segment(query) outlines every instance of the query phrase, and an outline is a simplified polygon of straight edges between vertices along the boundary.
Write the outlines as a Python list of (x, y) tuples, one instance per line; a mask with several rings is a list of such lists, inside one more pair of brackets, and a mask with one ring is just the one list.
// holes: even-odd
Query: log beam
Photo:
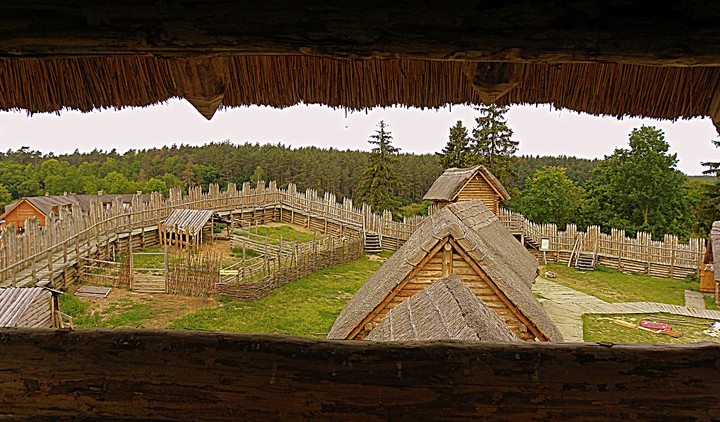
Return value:
[(707, 343), (675, 346), (651, 345), (428, 342), (387, 343), (318, 340), (286, 336), (150, 330), (38, 330), (0, 329), (0, 417), (93, 417), (97, 418), (223, 420), (252, 419), (415, 419), (613, 419), (720, 419), (719, 363), (720, 345)]
[(524, 64), (489, 62), (467, 62), (463, 64), (463, 71), (471, 85), (484, 104), (492, 104), (516, 87), (522, 82), (524, 69)]
[(0, 3), (0, 57), (69, 57), (107, 55), (145, 55), (187, 57), (229, 55), (311, 55), (341, 58), (417, 58), (439, 60), (460, 60), (561, 63), (566, 62), (608, 62), (663, 66), (720, 66), (720, 9), (713, 0), (686, 2), (656, 2), (625, 0), (610, 2), (595, 0), (572, 2), (541, 1), (537, 2), (462, 0), (451, 2), (378, 1), (340, 2), (278, 0), (271, 2), (241, 2), (222, 0), (158, 2), (154, 0), (131, 0), (110, 3), (85, 0), (70, 4), (49, 0), (28, 0)]

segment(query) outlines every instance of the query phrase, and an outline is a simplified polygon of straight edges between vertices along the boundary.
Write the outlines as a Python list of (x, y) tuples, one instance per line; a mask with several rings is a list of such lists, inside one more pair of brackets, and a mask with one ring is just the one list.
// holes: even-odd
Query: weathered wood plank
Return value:
[(143, 330), (0, 330), (0, 369), (0, 414), (12, 416), (219, 420), (256, 419), (370, 419), (379, 418), (466, 419), (489, 418), (512, 419), (621, 419), (720, 418), (720, 393), (717, 388), (720, 345), (707, 343), (681, 346), (633, 345), (426, 342), (384, 343), (315, 340), (286, 336)]
[(386, 2), (342, 2), (330, 4), (320, 1), (235, 2), (222, 0), (167, 5), (147, 0), (131, 0), (119, 3), (78, 2), (72, 6), (47, 0), (2, 3), (0, 10), (0, 57), (51, 57), (101, 55), (211, 56), (221, 54), (310, 55), (357, 59), (399, 57), (447, 60), (460, 59), (521, 62), (615, 62), (654, 65), (720, 65), (720, 12), (711, 1), (664, 3), (660, 6), (627, 0), (609, 3), (595, 0), (572, 4), (545, 2), (540, 6), (533, 3), (464, 1), (446, 3)]

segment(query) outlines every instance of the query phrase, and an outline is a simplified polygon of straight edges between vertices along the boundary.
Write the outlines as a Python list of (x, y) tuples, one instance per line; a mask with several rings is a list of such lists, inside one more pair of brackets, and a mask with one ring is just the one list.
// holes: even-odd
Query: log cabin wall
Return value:
[(36, 217), (38, 218), (38, 222), (41, 227), (45, 227), (45, 222), (46, 216), (27, 201), (23, 199), (5, 216), (5, 221), (4, 225), (14, 224), (18, 229), (25, 226), (25, 221), (27, 218)]
[(481, 174), (476, 174), (460, 191), (456, 197), (455, 202), (477, 199), (481, 200), (486, 206), (496, 214), (499, 212), (499, 195)]
[(362, 328), (352, 339), (363, 340), (386, 316), (391, 310), (410, 297), (426, 288), (443, 276), (454, 273), (469, 287), (474, 294), (501, 317), (509, 328), (524, 341), (535, 341), (535, 336), (520, 320), (517, 309), (511, 309), (496, 292), (497, 288), (493, 289), (493, 282), (482, 270), (478, 272), (449, 242), (443, 241), (444, 245), (438, 250), (415, 272), (410, 274), (407, 279), (400, 283), (400, 289), (396, 292), (391, 292), (368, 321), (364, 320), (361, 323)]

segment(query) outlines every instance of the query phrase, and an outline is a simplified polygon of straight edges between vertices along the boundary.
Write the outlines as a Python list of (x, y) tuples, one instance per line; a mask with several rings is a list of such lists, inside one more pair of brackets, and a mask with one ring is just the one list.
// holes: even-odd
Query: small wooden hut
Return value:
[[(100, 201), (104, 208), (109, 208), (119, 197), (123, 207), (129, 207), (137, 194), (104, 194), (99, 191), (97, 195), (87, 194), (76, 194), (50, 195), (31, 197), (26, 197), (6, 206), (4, 212), (0, 217), (0, 221), (5, 220), (0, 224), (0, 228), (12, 224), (18, 229), (24, 228), (26, 218), (37, 217), (40, 228), (46, 226), (46, 219), (52, 214), (59, 215), (60, 209), (65, 208), (71, 209), (74, 206), (78, 206), (82, 212), (89, 212), (93, 201)], [(151, 194), (139, 194), (141, 201), (145, 203), (150, 202)]]
[(176, 209), (169, 215), (165, 221), (159, 223), (159, 232), (161, 244), (185, 247), (196, 246), (202, 243), (204, 236), (208, 236), (212, 240), (214, 211), (208, 210)]
[(497, 217), (479, 200), (451, 203), (427, 219), (398, 251), (387, 260), (381, 267), (358, 291), (341, 312), (327, 338), (334, 339), (364, 339), (378, 326), (392, 309), (444, 276), (455, 273), (485, 305), (499, 315), (512, 332), (525, 341), (562, 341), (562, 336), (532, 293), (531, 286), (536, 274), (537, 262), (500, 222)]
[(714, 293), (716, 303), (720, 302), (720, 221), (715, 221), (711, 228), (708, 245), (706, 251), (700, 271), (700, 291)]
[(0, 327), (19, 328), (60, 328), (62, 324), (59, 314), (59, 296), (60, 292), (40, 287), (12, 287), (8, 288), (0, 288)]
[(391, 310), (387, 315), (365, 339), (375, 341), (441, 340), (490, 341), (503, 342), (520, 341), (500, 317), (475, 296), (471, 290), (454, 273), (442, 278), (406, 300)]
[(433, 201), (439, 209), (451, 203), (476, 199), (480, 200), (497, 215), (499, 211), (499, 201), (504, 200), (509, 200), (511, 197), (496, 177), (482, 165), (477, 165), (469, 168), (449, 168), (435, 181), (426, 194), (423, 199), (427, 201)]

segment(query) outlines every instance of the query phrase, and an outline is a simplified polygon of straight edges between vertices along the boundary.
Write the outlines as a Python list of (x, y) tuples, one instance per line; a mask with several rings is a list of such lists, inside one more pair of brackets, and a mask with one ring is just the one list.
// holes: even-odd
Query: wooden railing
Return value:
[(53, 279), (54, 275), (71, 265), (75, 265), (80, 258), (109, 245), (118, 238), (140, 230), (155, 230), (159, 222), (165, 219), (172, 210), (181, 208), (214, 210), (222, 213), (235, 210), (282, 206), (318, 216), (328, 221), (342, 222), (346, 226), (373, 231), (394, 241), (387, 243), (390, 248), (396, 248), (404, 242), (422, 221), (422, 217), (409, 218), (401, 222), (392, 221), (391, 213), (375, 214), (366, 203), (357, 208), (349, 198), (338, 203), (334, 194), (326, 193), (321, 197), (313, 190), (298, 192), (292, 183), (287, 189), (278, 189), (273, 181), (267, 186), (261, 181), (255, 189), (246, 182), (240, 191), (231, 183), (227, 190), (220, 192), (218, 185), (211, 185), (208, 192), (204, 192), (198, 187), (192, 189), (184, 197), (179, 190), (171, 189), (169, 197), (165, 199), (158, 193), (152, 194), (149, 202), (142, 202), (140, 194), (135, 197), (130, 206), (124, 206), (118, 198), (107, 210), (100, 201), (92, 203), (89, 212), (83, 212), (76, 206), (70, 209), (61, 209), (58, 215), (48, 215), (45, 227), (40, 227), (36, 219), (27, 219), (24, 234), (16, 234), (12, 226), (3, 229), (0, 245), (0, 284), (15, 284), (20, 280), (29, 278), (35, 281)]
[(610, 234), (602, 233), (599, 226), (589, 226), (585, 232), (579, 231), (575, 225), (569, 224), (564, 231), (558, 230), (556, 224), (538, 224), (529, 220), (519, 213), (501, 209), (499, 218), (509, 229), (532, 239), (539, 243), (542, 238), (549, 239), (548, 261), (567, 263), (571, 257), (574, 245), (579, 235), (581, 239), (576, 251), (593, 253), (598, 264), (630, 273), (643, 273), (658, 277), (683, 278), (691, 274), (697, 274), (706, 249), (706, 240), (692, 237), (688, 243), (680, 243), (677, 236), (665, 235), (662, 241), (653, 240), (651, 234), (639, 232), (632, 238), (626, 235), (624, 230), (611, 229)]
[[(140, 195), (135, 197), (130, 206), (124, 206), (118, 199), (107, 210), (99, 201), (92, 204), (89, 212), (83, 212), (76, 206), (70, 209), (60, 208), (59, 215), (49, 215), (43, 229), (34, 218), (26, 222), (25, 233), (17, 235), (11, 225), (3, 230), (0, 242), (0, 284), (16, 284), (20, 279), (49, 280), (78, 261), (81, 257), (108, 247), (119, 239), (141, 231), (157, 229), (158, 223), (166, 218), (172, 210), (181, 208), (214, 210), (220, 213), (283, 207), (291, 212), (296, 210), (323, 220), (327, 228), (328, 222), (341, 223), (342, 227), (355, 228), (358, 232), (371, 231), (379, 234), (384, 249), (394, 250), (403, 244), (426, 217), (419, 216), (393, 222), (390, 212), (376, 214), (366, 203), (357, 208), (350, 199), (339, 200), (329, 192), (321, 196), (314, 190), (298, 191), (293, 183), (286, 189), (279, 189), (273, 181), (267, 186), (260, 181), (255, 189), (246, 182), (239, 191), (232, 183), (222, 192), (217, 185), (210, 185), (208, 192), (203, 192), (199, 187), (193, 188), (184, 197), (178, 189), (171, 189), (168, 199), (155, 192), (148, 202), (143, 202)], [(705, 250), (705, 240), (692, 238), (688, 244), (680, 244), (675, 236), (667, 236), (661, 241), (652, 240), (650, 233), (638, 233), (635, 238), (627, 238), (624, 231), (614, 230), (609, 235), (600, 232), (600, 227), (590, 226), (584, 235), (580, 251), (592, 251), (596, 242), (599, 263), (632, 272), (643, 272), (664, 277), (682, 277), (697, 270)], [(498, 218), (512, 231), (539, 242), (544, 236), (550, 240), (550, 256), (563, 263), (572, 249), (578, 229), (570, 224), (565, 231), (558, 231), (554, 224), (535, 224), (520, 214), (501, 209)], [(437, 212), (431, 206), (429, 214)]]

